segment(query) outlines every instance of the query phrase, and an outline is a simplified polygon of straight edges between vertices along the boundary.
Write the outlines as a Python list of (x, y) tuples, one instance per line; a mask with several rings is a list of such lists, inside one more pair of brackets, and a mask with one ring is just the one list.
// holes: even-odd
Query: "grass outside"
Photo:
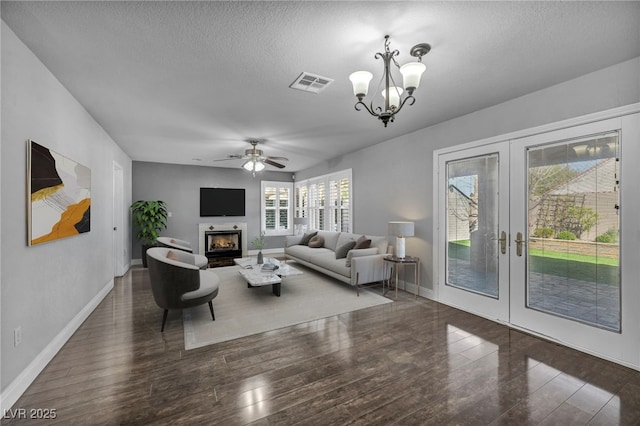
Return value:
[(545, 250), (533, 249), (529, 249), (529, 255), (534, 256), (542, 257), (586, 263), (591, 263), (601, 265), (615, 266), (615, 267), (619, 266), (619, 260), (610, 258), (590, 256), (584, 255), (574, 254), (563, 252), (557, 252)]
[[(533, 272), (552, 275), (556, 276), (606, 284), (618, 286), (619, 282), (619, 264), (617, 259), (603, 258), (598, 258), (594, 256), (589, 256), (542, 250), (532, 249), (529, 252), (529, 271)], [(449, 256), (461, 260), (470, 260), (470, 244), (469, 240), (449, 242)]]

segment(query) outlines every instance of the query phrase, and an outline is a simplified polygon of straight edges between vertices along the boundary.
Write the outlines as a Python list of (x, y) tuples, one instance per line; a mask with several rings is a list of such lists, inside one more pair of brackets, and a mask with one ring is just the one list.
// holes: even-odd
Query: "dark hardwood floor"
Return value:
[(640, 373), (508, 328), (449, 307), (402, 292), (397, 302), (185, 352), (181, 313), (170, 312), (165, 332), (160, 334), (162, 310), (155, 305), (151, 295), (147, 270), (137, 267), (116, 282), (115, 287), (12, 408), (19, 409), (55, 409), (55, 420), (4, 419), (4, 424), (125, 425), (171, 424), (339, 425), (512, 424), (638, 424), (640, 420)]

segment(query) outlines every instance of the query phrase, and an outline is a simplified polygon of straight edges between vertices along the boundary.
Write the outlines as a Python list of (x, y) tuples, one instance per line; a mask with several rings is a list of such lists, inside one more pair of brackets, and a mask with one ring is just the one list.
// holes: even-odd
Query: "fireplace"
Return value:
[(209, 230), (204, 232), (205, 255), (209, 260), (209, 267), (229, 266), (234, 265), (233, 259), (242, 257), (242, 230)]

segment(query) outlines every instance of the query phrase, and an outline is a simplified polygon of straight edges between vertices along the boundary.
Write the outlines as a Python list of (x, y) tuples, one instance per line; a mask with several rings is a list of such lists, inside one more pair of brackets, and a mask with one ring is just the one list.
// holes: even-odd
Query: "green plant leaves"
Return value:
[(140, 200), (133, 203), (130, 207), (132, 215), (133, 225), (138, 228), (136, 237), (143, 245), (154, 246), (161, 230), (166, 229), (168, 213), (166, 203), (160, 200)]

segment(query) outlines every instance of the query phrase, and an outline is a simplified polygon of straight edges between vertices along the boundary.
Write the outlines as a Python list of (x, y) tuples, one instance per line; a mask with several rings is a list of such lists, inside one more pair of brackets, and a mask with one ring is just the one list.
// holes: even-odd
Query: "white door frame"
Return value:
[(124, 172), (122, 167), (115, 161), (113, 163), (113, 204), (113, 248), (114, 270), (114, 276), (121, 276), (125, 274), (127, 270), (127, 265), (125, 244), (124, 237)]

